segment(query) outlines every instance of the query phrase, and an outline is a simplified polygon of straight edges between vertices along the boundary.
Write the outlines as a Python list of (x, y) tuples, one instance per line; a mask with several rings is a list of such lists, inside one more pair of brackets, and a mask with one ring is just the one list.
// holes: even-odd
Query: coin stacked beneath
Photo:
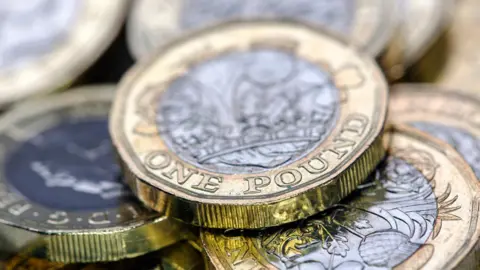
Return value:
[[(474, 93), (476, 78), (471, 76), (454, 91), (446, 79), (439, 84), (412, 83), (423, 76), (439, 72), (431, 55), (438, 50), (449, 23), (470, 26), (477, 16), (463, 14), (477, 5), (475, 0), (451, 1), (349, 0), (329, 1), (297, 0), (217, 0), (133, 1), (124, 34), (110, 44), (122, 25), (129, 3), (122, 1), (105, 4), (74, 0), (41, 0), (13, 3), (0, 1), (0, 37), (0, 76), (0, 101), (5, 107), (21, 99), (29, 99), (6, 108), (0, 119), (0, 269), (390, 269), (475, 269), (480, 266), (480, 226), (479, 139), (480, 102)], [(97, 80), (128, 58), (115, 44), (126, 45), (138, 61), (116, 84), (90, 84), (92, 71)], [(69, 88), (66, 84), (74, 84), (71, 91), (29, 98), (33, 94)], [(109, 45), (111, 57), (99, 58)], [(19, 18), (33, 18), (27, 24), (18, 23)], [(49, 29), (43, 36), (36, 25)], [(15, 88), (10, 96), (2, 93)]]

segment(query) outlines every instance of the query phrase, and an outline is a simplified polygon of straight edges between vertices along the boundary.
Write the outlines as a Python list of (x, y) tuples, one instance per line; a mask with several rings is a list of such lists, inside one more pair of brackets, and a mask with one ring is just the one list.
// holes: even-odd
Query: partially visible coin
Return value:
[(360, 186), (352, 196), (326, 212), (299, 223), (258, 233), (223, 233), (206, 230), (201, 233), (202, 241), (212, 263), (211, 267), (218, 269), (374, 269), (452, 269), (461, 264), (464, 269), (474, 269), (480, 263), (471, 255), (480, 235), (479, 213), (480, 189), (474, 174), (458, 153), (446, 144), (412, 128), (398, 127), (386, 134), (386, 143), (388, 147), (388, 157), (364, 185)]
[(435, 83), (445, 87), (473, 93), (480, 95), (480, 35), (477, 34), (480, 23), (480, 1), (476, 0), (462, 0), (456, 2), (456, 7), (452, 27), (448, 32), (417, 65), (414, 66), (411, 75), (412, 79), (416, 81)]
[(127, 0), (109, 1), (85, 0), (40, 0), (18, 1), (0, 0), (0, 105), (4, 105), (32, 95), (55, 90), (69, 84), (83, 73), (105, 51), (119, 31), (127, 9)]
[(450, 23), (455, 7), (455, 0), (424, 0), (420, 1), (416, 0), (397, 0), (402, 2), (403, 11), (402, 12), (402, 32), (405, 39), (404, 48), (404, 63), (407, 67), (417, 61), (429, 48), (437, 39)]
[(111, 269), (126, 270), (202, 270), (203, 262), (201, 253), (185, 242), (181, 242), (168, 247), (164, 250), (158, 252), (154, 252), (134, 259), (126, 259), (115, 262), (80, 264), (67, 264), (55, 262), (51, 262), (40, 257), (46, 252), (42, 248), (36, 247), (30, 249), (22, 252), (5, 261), (5, 268), (0, 268), (7, 270), (25, 270), (27, 269), (36, 270), (107, 270)]
[(360, 54), (348, 44), (323, 31), (293, 22), (250, 21), (226, 24), (177, 41), (147, 63), (141, 64), (122, 80), (111, 114), (110, 128), (113, 141), (127, 170), (127, 181), (141, 201), (158, 211), (196, 225), (221, 228), (260, 228), (277, 225), (308, 217), (336, 203), (355, 189), (374, 168), (384, 155), (380, 137), (384, 122), (387, 88), (385, 80), (376, 64), (366, 55)]
[(401, 84), (393, 87), (389, 109), (389, 119), (393, 122), (398, 122), (407, 123), (440, 139), (448, 143), (458, 151), (470, 165), (480, 180), (480, 99), (474, 96), (470, 95), (454, 90), (446, 90), (434, 85), (410, 84)]
[(92, 86), (92, 87), (31, 101), (16, 107), (1, 117), (0, 122), (1, 172), (0, 183), (0, 222), (45, 236), (39, 240), (46, 249), (48, 259), (63, 262), (89, 262), (118, 260), (124, 258), (138, 256), (165, 246), (189, 236), (185, 227), (143, 207), (136, 199), (121, 179), (120, 169), (115, 161), (108, 130), (108, 114), (115, 86)]
[(363, 48), (372, 55), (376, 56), (383, 51), (392, 37), (396, 23), (395, 0), (317, 0), (313, 1), (307, 0), (202, 0), (140, 0), (135, 2), (127, 25), (129, 46), (134, 56), (138, 59), (144, 58), (168, 42), (182, 35), (188, 35), (191, 31), (210, 27), (221, 22), (236, 20), (267, 19), (283, 19), (296, 20), (316, 26), (322, 26), (343, 34)]

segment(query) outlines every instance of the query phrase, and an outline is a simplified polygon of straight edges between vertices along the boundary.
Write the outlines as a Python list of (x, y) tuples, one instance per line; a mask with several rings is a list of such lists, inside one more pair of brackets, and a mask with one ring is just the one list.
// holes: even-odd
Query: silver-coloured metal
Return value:
[(194, 165), (214, 172), (231, 173), (251, 173), (275, 168), (298, 160), (320, 144), (333, 129), (339, 114), (339, 92), (326, 71), (287, 52), (261, 49), (252, 51), (228, 54), (200, 64), (194, 67), (186, 74), (173, 82), (162, 99), (158, 110), (157, 121), (161, 134), (168, 146), (184, 160)]
[(414, 127), (426, 132), (444, 141), (454, 147), (464, 158), (467, 163), (471, 166), (475, 173), (480, 180), (480, 139), (474, 135), (466, 131), (456, 127), (450, 126), (446, 126), (441, 124), (429, 122), (415, 122), (410, 124)]
[(81, 1), (75, 0), (42, 0), (14, 1), (2, 0), (0, 3), (0, 69), (19, 68), (32, 58), (37, 58), (50, 51), (55, 48), (56, 44), (65, 40), (74, 26), (74, 22), (82, 5)]
[[(389, 157), (385, 163), (378, 168), (374, 176), (369, 182), (359, 187), (351, 198), (323, 216), (308, 221), (301, 228), (305, 233), (300, 239), (305, 240), (295, 247), (304, 254), (300, 256), (285, 251), (284, 246), (277, 246), (273, 239), (294, 238), (289, 234), (290, 230), (286, 228), (273, 235), (268, 235), (261, 240), (261, 244), (269, 256), (270, 261), (279, 269), (298, 269), (307, 270), (330, 269), (352, 269), (377, 270), (390, 269), (399, 264), (412, 255), (424, 244), (431, 235), (437, 214), (437, 205), (433, 189), (425, 175), (401, 158)], [(433, 159), (427, 161), (424, 173), (431, 169), (435, 172), (435, 164)]]

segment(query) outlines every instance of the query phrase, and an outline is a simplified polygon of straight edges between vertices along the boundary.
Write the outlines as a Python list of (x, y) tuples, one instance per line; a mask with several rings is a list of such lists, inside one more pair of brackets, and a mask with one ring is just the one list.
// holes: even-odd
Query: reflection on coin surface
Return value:
[[(480, 189), (473, 173), (459, 155), (450, 147), (411, 128), (402, 127), (387, 133), (385, 141), (388, 150), (388, 157), (369, 178), (367, 182), (358, 187), (351, 196), (327, 211), (303, 221), (258, 233), (239, 233), (231, 232), (224, 234), (217, 231), (204, 230), (200, 235), (213, 269), (298, 269), (305, 270), (334, 269), (402, 269), (450, 269), (463, 263), (473, 248), (480, 234), (480, 227), (478, 223), (479, 197)], [(475, 266), (475, 261), (468, 261), (471, 266)]]
[(129, 170), (127, 180), (138, 197), (150, 207), (196, 225), (225, 228), (259, 228), (281, 224), (307, 217), (322, 210), (346, 196), (371, 172), (384, 154), (378, 135), (382, 129), (386, 107), (386, 84), (376, 65), (344, 43), (322, 32), (297, 23), (262, 21), (230, 23), (179, 41), (150, 62), (136, 68), (122, 81), (112, 112), (111, 131), (113, 139), (121, 158)]
[(402, 12), (402, 28), (405, 39), (405, 61), (408, 66), (416, 61), (422, 56), (445, 29), (450, 21), (451, 16), (455, 7), (453, 0), (425, 0), (421, 1), (415, 0), (399, 0), (404, 2), (402, 5), (404, 9)]
[(201, 270), (204, 263), (200, 253), (187, 243), (181, 242), (163, 249), (159, 252), (155, 252), (133, 259), (126, 259), (115, 262), (80, 264), (66, 264), (57, 262), (53, 262), (40, 258), (44, 255), (45, 250), (38, 248), (31, 248), (5, 261), (5, 270), (26, 270), (24, 269), (41, 270), (45, 269), (52, 270), (102, 270), (107, 269), (132, 270)]
[(42, 0), (18, 1), (0, 0), (0, 105), (4, 105), (31, 95), (58, 89), (70, 83), (82, 74), (103, 52), (109, 45), (116, 35), (122, 24), (127, 5), (127, 0), (112, 1), (78, 0)]
[(455, 148), (463, 157), (472, 168), (476, 175), (480, 180), (480, 130), (478, 120), (476, 116), (480, 114), (480, 100), (474, 96), (451, 90), (443, 89), (437, 86), (431, 85), (423, 85), (405, 84), (395, 86), (390, 101), (390, 119), (395, 122), (407, 123), (425, 132), (446, 142)]
[(331, 30), (346, 36), (357, 43), (369, 53), (376, 56), (384, 49), (392, 36), (395, 25), (395, 5), (393, 0), (318, 0), (314, 1), (306, 0), (201, 0), (176, 0), (172, 1), (158, 0), (141, 0), (135, 2), (128, 24), (128, 40), (131, 51), (136, 58), (144, 58), (169, 41), (189, 32), (213, 26), (222, 22), (236, 20), (267, 19), (286, 19), (304, 22), (317, 27), (327, 27)]
[(178, 232), (182, 227), (159, 215), (144, 208), (136, 199), (122, 180), (120, 169), (116, 163), (108, 131), (108, 114), (110, 107), (114, 86), (97, 86), (26, 103), (5, 114), (0, 120), (0, 145), (3, 150), (1, 155), (2, 167), (2, 176), (0, 180), (0, 221), (5, 224), (42, 234), (53, 235), (42, 240), (48, 251), (49, 259), (64, 262), (83, 262), (113, 260), (140, 255), (172, 243), (186, 234)]
[(480, 23), (480, 1), (474, 0), (464, 0), (455, 2), (456, 6), (452, 25), (449, 31), (415, 67), (412, 73), (415, 80), (426, 82), (434, 82), (444, 87), (472, 93), (479, 94), (480, 74), (480, 35), (477, 34)]

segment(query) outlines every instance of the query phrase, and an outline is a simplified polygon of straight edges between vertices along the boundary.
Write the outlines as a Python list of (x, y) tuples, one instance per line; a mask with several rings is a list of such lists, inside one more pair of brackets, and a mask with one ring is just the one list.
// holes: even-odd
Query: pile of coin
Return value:
[(480, 1), (474, 0), (134, 0), (101, 1), (87, 0), (0, 0), (0, 150), (0, 269), (321, 269), (480, 269), (480, 91), (480, 40), (475, 26), (480, 26)]

